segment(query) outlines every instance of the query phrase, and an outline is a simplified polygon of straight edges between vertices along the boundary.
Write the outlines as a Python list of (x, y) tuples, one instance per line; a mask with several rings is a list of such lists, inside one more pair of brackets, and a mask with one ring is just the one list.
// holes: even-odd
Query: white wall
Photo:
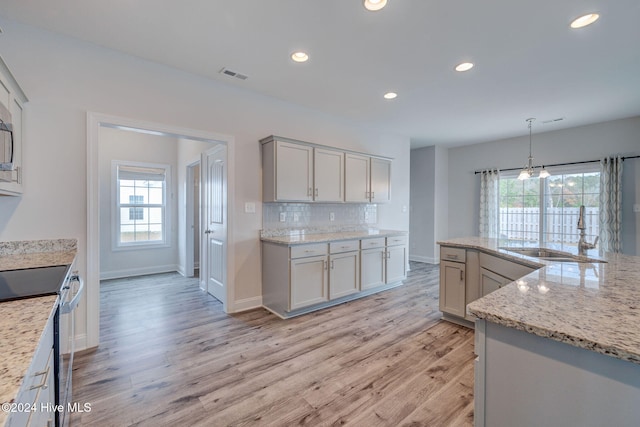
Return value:
[[(176, 170), (176, 156), (178, 140), (174, 137), (153, 135), (104, 127), (101, 127), (99, 152), (100, 162), (100, 246), (100, 277), (104, 279), (172, 271), (177, 269), (178, 247), (177, 243), (178, 231), (177, 213), (178, 209)], [(154, 248), (134, 248), (126, 250), (113, 250), (112, 216), (114, 212), (111, 208), (115, 202), (112, 198), (113, 189), (112, 164), (113, 160), (166, 164), (171, 166), (171, 179), (167, 187), (167, 197), (170, 209), (168, 213), (170, 234), (168, 235), (170, 247)]]
[[(385, 228), (409, 230), (409, 215), (401, 209), (409, 206), (409, 139), (362, 128), (333, 116), (300, 107), (238, 88), (229, 86), (130, 56), (0, 18), (0, 25), (4, 31), (0, 40), (0, 52), (29, 98), (25, 116), (24, 177), (25, 196), (18, 198), (0, 198), (0, 240), (13, 240), (74, 237), (79, 241), (79, 267), (81, 274), (86, 268), (86, 252), (97, 248), (87, 248), (86, 123), (87, 111), (233, 136), (235, 143), (234, 175), (236, 192), (234, 206), (229, 207), (233, 215), (235, 270), (235, 301), (259, 297), (261, 292), (259, 231), (261, 227), (261, 176), (259, 140), (271, 134), (395, 158), (392, 169), (392, 202), (378, 209), (378, 226)], [(246, 201), (258, 202), (256, 214), (244, 214), (243, 208)], [(83, 322), (80, 318), (79, 334), (83, 333)], [(234, 300), (228, 303), (233, 311)], [(97, 287), (96, 282), (87, 285)]]
[(434, 230), (435, 216), (434, 196), (435, 188), (435, 145), (418, 149), (411, 150), (410, 187), (411, 206), (410, 217), (409, 254), (412, 261), (435, 263), (433, 247), (435, 240)]
[[(178, 259), (179, 271), (186, 272), (187, 231), (186, 226), (187, 221), (186, 217), (187, 185), (194, 185), (194, 204), (199, 207), (199, 187), (192, 182), (187, 182), (187, 166), (200, 161), (200, 153), (214, 147), (214, 144), (210, 143), (181, 138), (179, 141), (177, 155), (178, 199)], [(198, 221), (194, 221), (194, 228), (193, 232), (199, 244), (199, 226)], [(199, 250), (194, 247), (194, 254), (195, 262), (198, 263), (199, 259)], [(195, 180), (199, 183), (199, 177), (200, 169), (199, 165), (194, 172), (196, 173)], [(199, 217), (199, 208), (194, 209), (194, 219)]]
[[(479, 195), (479, 178), (473, 174), (475, 170), (496, 167), (501, 169), (522, 167), (527, 161), (529, 141), (528, 136), (449, 149), (449, 221), (448, 238), (478, 235)], [(640, 155), (640, 117), (631, 118), (595, 124), (552, 132), (538, 133), (534, 129), (532, 149), (535, 165), (594, 160), (615, 154), (632, 155)], [(623, 232), (624, 252), (630, 254), (640, 253), (638, 246), (640, 239), (640, 215), (633, 213), (633, 203), (640, 203), (640, 171), (639, 160), (630, 159), (624, 162), (623, 203)]]
[(431, 263), (439, 263), (439, 256), (438, 245), (434, 242), (446, 238), (448, 231), (448, 148), (437, 146), (430, 146), (411, 151), (411, 183), (410, 188), (411, 196), (410, 245), (410, 260)]

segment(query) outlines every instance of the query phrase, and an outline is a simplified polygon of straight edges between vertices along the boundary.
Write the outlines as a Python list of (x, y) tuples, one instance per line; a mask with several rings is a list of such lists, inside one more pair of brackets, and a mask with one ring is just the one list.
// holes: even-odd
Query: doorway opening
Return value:
[[(176, 271), (187, 277), (200, 276), (200, 287), (221, 301), (226, 312), (234, 311), (228, 302), (233, 300), (233, 256), (232, 213), (228, 211), (233, 205), (233, 138), (229, 136), (98, 114), (88, 113), (88, 186), (87, 190), (88, 210), (87, 249), (87, 347), (96, 347), (99, 342), (99, 290), (101, 278), (111, 278)], [(164, 204), (159, 203), (159, 196), (147, 205), (143, 190), (147, 191), (151, 200), (151, 193), (159, 188), (158, 178), (150, 176), (158, 164), (163, 165), (165, 171)], [(119, 247), (112, 242), (118, 235), (113, 229), (130, 236), (163, 236), (162, 242), (133, 241)], [(223, 211), (223, 223), (212, 222), (221, 226), (204, 237), (204, 233), (211, 230), (211, 201), (215, 201), (216, 215)], [(223, 166), (208, 171), (204, 168), (212, 161), (211, 152), (218, 153), (218, 160)], [(113, 138), (126, 140), (118, 150)], [(111, 163), (120, 165), (124, 162), (132, 164), (115, 170)], [(206, 173), (218, 173), (212, 181)], [(215, 234), (216, 239), (209, 239), (209, 234)], [(143, 167), (135, 169), (144, 159)], [(130, 141), (141, 141), (137, 146)], [(215, 287), (210, 284), (215, 277)], [(119, 177), (117, 170), (123, 171)]]

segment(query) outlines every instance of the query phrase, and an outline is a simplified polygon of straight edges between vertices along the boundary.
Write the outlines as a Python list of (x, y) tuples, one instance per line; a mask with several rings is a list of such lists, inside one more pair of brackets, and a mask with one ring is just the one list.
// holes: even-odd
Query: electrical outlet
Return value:
[(294, 222), (298, 222), (299, 220), (299, 215), (298, 213), (294, 213), (293, 216), (293, 220)]
[(640, 213), (640, 204), (634, 204), (633, 209), (634, 212), (636, 213)]
[(281, 212), (279, 215), (279, 218), (280, 222), (285, 222), (286, 220), (286, 214), (285, 212)]
[(330, 221), (335, 221), (335, 214), (334, 212), (330, 212), (330, 213), (329, 217)]
[(402, 209), (402, 213), (406, 213), (407, 211), (407, 206), (405, 205), (403, 205), (401, 211)]

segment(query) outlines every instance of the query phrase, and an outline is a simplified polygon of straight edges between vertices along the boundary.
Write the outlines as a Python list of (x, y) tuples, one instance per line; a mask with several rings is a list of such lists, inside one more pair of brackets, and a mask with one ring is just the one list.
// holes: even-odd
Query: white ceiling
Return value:
[[(462, 145), (528, 134), (525, 118), (537, 117), (533, 133), (640, 115), (640, 0), (542, 0), (534, 1), (494, 0), (389, 0), (386, 8), (378, 12), (365, 11), (360, 0), (119, 0), (101, 1), (79, 0), (1, 0), (0, 16), (74, 37), (334, 115), (360, 125), (411, 137), (413, 147), (432, 145)], [(568, 25), (573, 18), (596, 10), (602, 18), (590, 27), (572, 31)], [(289, 55), (298, 49), (307, 51), (311, 59), (302, 65), (291, 62)], [(223, 66), (249, 76), (244, 82), (218, 73)], [(456, 73), (452, 67), (463, 61), (473, 61), (477, 66), (467, 73)], [(394, 101), (384, 100), (381, 95), (391, 90), (400, 94)], [(541, 122), (561, 117), (566, 119), (549, 125)]]

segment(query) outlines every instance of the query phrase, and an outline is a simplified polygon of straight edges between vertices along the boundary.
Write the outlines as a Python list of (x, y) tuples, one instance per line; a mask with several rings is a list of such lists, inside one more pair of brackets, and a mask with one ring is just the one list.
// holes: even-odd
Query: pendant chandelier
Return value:
[[(518, 176), (518, 180), (523, 180), (534, 177), (534, 170), (532, 152), (532, 123), (536, 118), (529, 118), (525, 120), (528, 122), (529, 134), (529, 154), (528, 161), (523, 168)], [(539, 172), (538, 178), (546, 178), (550, 176), (550, 173), (545, 169), (544, 164)]]

